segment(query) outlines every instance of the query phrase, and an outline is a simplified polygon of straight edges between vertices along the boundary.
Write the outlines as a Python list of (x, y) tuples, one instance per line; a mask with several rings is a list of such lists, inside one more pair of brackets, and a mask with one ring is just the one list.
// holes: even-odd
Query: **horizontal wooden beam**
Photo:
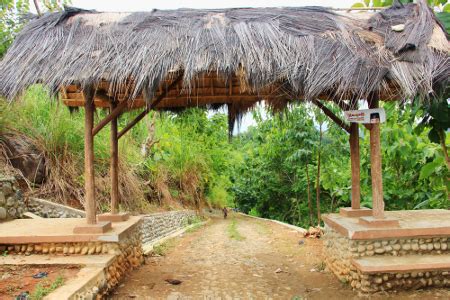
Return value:
[[(162, 100), (155, 108), (161, 108), (161, 109), (174, 107), (189, 106), (226, 103), (231, 103), (235, 101), (259, 101), (265, 99), (271, 99), (280, 97), (282, 96), (265, 94), (255, 95), (244, 94), (220, 95), (189, 95), (171, 96), (167, 95)], [(128, 102), (128, 109), (134, 109), (141, 108), (146, 106), (145, 102), (142, 97), (142, 94), (139, 97), (132, 100), (124, 100), (119, 102)], [(62, 99), (63, 104), (70, 107), (83, 107), (85, 102), (81, 98), (73, 99), (66, 99)], [(95, 97), (95, 107), (99, 108), (108, 108), (110, 102)]]
[[(145, 101), (141, 98), (136, 98), (136, 99), (125, 101), (119, 101), (122, 102), (126, 102), (127, 104), (127, 108), (130, 109), (135, 109), (145, 107)], [(84, 105), (84, 100), (80, 99), (62, 99), (63, 104), (70, 107), (83, 107)], [(110, 102), (104, 101), (97, 98), (96, 98), (94, 103), (96, 108), (107, 108), (110, 106)]]
[(121, 101), (123, 102), (119, 102), (119, 104), (102, 120), (93, 128), (92, 133), (94, 136), (105, 126), (112, 120), (118, 117), (127, 106), (127, 101)]
[(194, 97), (196, 96), (182, 97), (168, 97), (164, 98), (162, 102), (155, 108), (164, 108), (188, 106), (202, 105), (213, 104), (222, 104), (232, 103), (236, 101), (254, 102), (257, 101), (272, 99), (277, 97), (266, 95), (255, 96), (251, 95), (234, 95), (230, 96), (222, 95), (218, 95), (214, 96), (202, 96)]

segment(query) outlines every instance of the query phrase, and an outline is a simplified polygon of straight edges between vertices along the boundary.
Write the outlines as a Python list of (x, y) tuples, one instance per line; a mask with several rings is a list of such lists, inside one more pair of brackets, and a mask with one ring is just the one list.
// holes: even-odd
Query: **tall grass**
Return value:
[[(223, 206), (232, 199), (228, 191), (231, 184), (229, 177), (229, 160), (231, 149), (227, 141), (227, 124), (225, 115), (216, 115), (209, 119), (204, 110), (194, 109), (177, 115), (170, 113), (158, 113), (157, 117), (152, 115), (140, 122), (126, 135), (119, 142), (120, 167), (119, 178), (122, 209), (141, 212), (152, 210), (156, 206), (175, 208), (186, 206), (199, 208), (204, 205)], [(51, 99), (45, 90), (39, 86), (33, 86), (20, 99), (12, 104), (7, 104), (1, 99), (0, 126), (0, 138), (6, 134), (22, 139), (29, 139), (37, 150), (44, 157), (48, 172), (46, 181), (42, 186), (33, 189), (28, 193), (63, 203), (82, 206), (84, 201), (84, 109), (71, 113), (68, 108), (55, 99)], [(94, 143), (95, 148), (96, 196), (100, 210), (108, 210), (110, 195), (109, 159), (110, 155), (109, 134), (109, 127), (107, 126), (95, 136)], [(136, 116), (137, 112), (128, 112), (119, 118), (119, 127), (123, 127)], [(141, 152), (142, 145), (150, 138), (155, 141), (145, 156)], [(107, 115), (107, 111), (97, 110), (95, 117), (95, 123)], [(153, 136), (148, 132), (151, 125), (154, 130)]]
[(199, 207), (203, 204), (207, 204), (215, 206), (223, 206), (232, 199), (228, 191), (231, 184), (229, 179), (230, 169), (225, 162), (231, 157), (231, 149), (227, 139), (227, 124), (225, 115), (217, 115), (208, 120), (205, 110), (193, 109), (184, 112), (176, 116), (172, 114), (165, 113), (160, 116), (156, 125), (155, 134), (156, 143), (151, 154), (143, 163), (143, 172), (147, 173), (151, 169), (150, 179), (151, 183), (156, 189), (156, 197), (160, 203), (167, 203), (171, 204), (175, 202), (184, 205)]
[[(84, 162), (84, 110), (72, 113), (63, 105), (55, 99), (51, 99), (45, 90), (39, 86), (34, 86), (29, 89), (20, 100), (8, 105), (4, 105), (2, 112), (3, 125), (8, 128), (3, 130), (4, 134), (11, 134), (20, 139), (29, 139), (38, 152), (44, 157), (47, 170), (47, 181), (37, 189), (33, 189), (30, 193), (40, 197), (49, 198), (62, 203), (82, 206), (84, 202), (84, 178), (83, 174)], [(109, 200), (109, 128), (106, 128), (96, 136), (94, 141), (95, 149), (95, 164), (97, 187), (97, 198), (100, 208), (107, 208)], [(120, 180), (122, 188), (122, 204), (128, 209), (134, 210), (141, 205), (135, 205), (145, 198), (138, 180), (126, 156), (121, 156), (120, 167)], [(121, 147), (122, 153), (128, 154), (127, 145), (122, 142)], [(99, 110), (96, 116), (97, 121), (107, 113)]]

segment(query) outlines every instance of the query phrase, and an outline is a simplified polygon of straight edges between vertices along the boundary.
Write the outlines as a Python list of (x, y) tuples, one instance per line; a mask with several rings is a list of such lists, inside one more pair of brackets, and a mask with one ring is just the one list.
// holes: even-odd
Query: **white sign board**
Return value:
[(386, 117), (385, 112), (383, 108), (377, 108), (375, 109), (356, 110), (348, 111), (344, 111), (345, 118), (348, 122), (355, 123), (361, 123), (365, 124), (376, 123), (382, 123), (386, 121)]

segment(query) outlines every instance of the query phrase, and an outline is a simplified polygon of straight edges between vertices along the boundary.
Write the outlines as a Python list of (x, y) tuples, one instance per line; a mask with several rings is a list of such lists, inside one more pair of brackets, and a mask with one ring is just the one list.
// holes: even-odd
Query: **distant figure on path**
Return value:
[(223, 208), (224, 219), (228, 218), (227, 217), (228, 212), (226, 207)]

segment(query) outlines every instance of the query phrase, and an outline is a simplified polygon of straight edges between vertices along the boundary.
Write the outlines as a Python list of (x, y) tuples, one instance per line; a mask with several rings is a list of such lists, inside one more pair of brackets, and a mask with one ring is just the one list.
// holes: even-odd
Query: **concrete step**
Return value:
[(428, 271), (450, 271), (450, 254), (443, 254), (441, 255), (418, 255), (396, 256), (373, 256), (353, 259), (352, 262), (355, 267), (364, 274), (387, 273), (423, 272)]

